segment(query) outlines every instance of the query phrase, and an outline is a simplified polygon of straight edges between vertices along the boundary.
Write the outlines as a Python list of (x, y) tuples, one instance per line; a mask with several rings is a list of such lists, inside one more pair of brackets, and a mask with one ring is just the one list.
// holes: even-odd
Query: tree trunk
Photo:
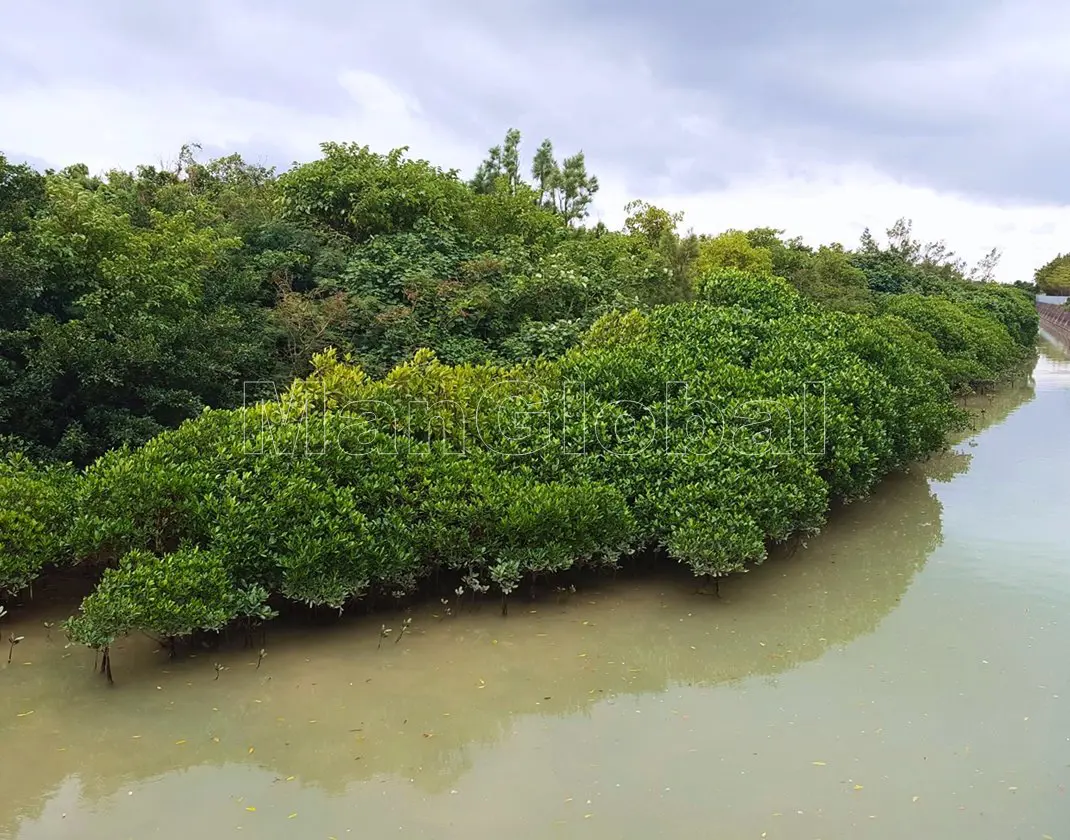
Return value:
[(102, 670), (106, 676), (108, 683), (113, 685), (114, 683), (111, 666), (110, 651), (109, 647), (103, 648)]

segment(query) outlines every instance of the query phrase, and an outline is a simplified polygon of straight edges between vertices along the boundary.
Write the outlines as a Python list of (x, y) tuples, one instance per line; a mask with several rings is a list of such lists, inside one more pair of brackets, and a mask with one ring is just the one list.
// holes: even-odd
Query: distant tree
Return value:
[(534, 186), (538, 193), (538, 204), (543, 205), (552, 204), (551, 197), (556, 186), (556, 181), (559, 176), (559, 170), (554, 154), (552, 142), (547, 138), (541, 143), (534, 156), (531, 169)]
[(1070, 295), (1070, 253), (1058, 255), (1035, 272), (1034, 279), (1040, 291), (1045, 294), (1054, 295)]
[(651, 247), (658, 247), (668, 238), (675, 237), (677, 225), (683, 220), (684, 213), (680, 212), (673, 213), (640, 200), (633, 200), (625, 205), (624, 211), (629, 214), (626, 218), (624, 224), (625, 231), (630, 235), (643, 237)]
[(799, 267), (788, 280), (801, 292), (827, 309), (855, 313), (872, 311), (874, 306), (873, 295), (868, 286), (866, 275), (851, 263), (849, 256), (842, 246), (837, 244), (830, 246), (820, 246), (806, 266)]
[(752, 245), (746, 233), (738, 230), (730, 230), (713, 237), (699, 239), (695, 269), (700, 274), (715, 269), (730, 268), (755, 274), (773, 276), (773, 259), (769, 250)]
[(925, 258), (927, 250), (931, 258), (938, 259), (946, 247), (941, 243), (933, 243), (928, 249), (924, 249), (921, 243), (912, 237), (912, 220), (900, 218), (886, 232), (888, 240), (888, 249), (907, 263), (913, 264)]
[(897, 294), (912, 291), (928, 294), (940, 291), (949, 283), (953, 284), (966, 280), (991, 281), (1000, 256), (998, 250), (993, 249), (972, 269), (942, 241), (924, 243), (914, 238), (912, 221), (901, 217), (886, 231), (888, 244), (883, 249), (868, 228), (863, 232), (859, 247), (851, 257), (853, 264), (865, 273), (871, 289), (878, 292)]
[(539, 197), (539, 202), (559, 213), (569, 224), (586, 218), (594, 195), (599, 189), (598, 178), (587, 172), (584, 154), (582, 151), (564, 159), (560, 166), (555, 158), (551, 141), (547, 138), (540, 146), (533, 159), (532, 174)]
[(764, 249), (772, 255), (773, 274), (790, 280), (797, 272), (811, 264), (814, 256), (814, 249), (804, 243), (801, 237), (783, 238), (784, 231), (772, 228), (756, 228), (746, 232), (747, 239), (754, 247)]
[(552, 142), (548, 139), (544, 140), (534, 154), (531, 169), (533, 183), (530, 187), (521, 179), (519, 149), (521, 138), (519, 130), (512, 128), (507, 131), (503, 144), (492, 147), (468, 184), (476, 194), (488, 195), (500, 190), (514, 195), (527, 188), (533, 189), (536, 203), (558, 213), (570, 225), (587, 217), (592, 200), (599, 187), (598, 178), (587, 172), (583, 151), (566, 158), (559, 164), (555, 157)]
[(1001, 252), (997, 248), (993, 248), (974, 266), (969, 271), (969, 278), (977, 282), (995, 282), (995, 271), (1002, 256)]
[(423, 160), (407, 160), (407, 147), (398, 148), (384, 155), (354, 144), (324, 143), (322, 159), (292, 168), (277, 180), (286, 217), (310, 223), (344, 235), (359, 243), (378, 235), (412, 231), (419, 223), (452, 224), (463, 214), (472, 195), (455, 170), (444, 171)]
[(685, 215), (681, 212), (670, 212), (640, 200), (634, 200), (625, 205), (625, 211), (628, 215), (624, 223), (624, 229), (627, 234), (661, 255), (665, 261), (669, 274), (668, 281), (660, 292), (652, 297), (651, 302), (674, 302), (693, 299), (692, 268), (698, 256), (698, 238), (691, 232), (681, 237), (676, 229)]
[(516, 128), (510, 128), (507, 133), (503, 145), (493, 147), (489, 150), (488, 157), (481, 163), (469, 185), (478, 194), (488, 194), (494, 192), (500, 179), (504, 178), (504, 187), (508, 193), (515, 194), (523, 182), (520, 177), (519, 148), (521, 133)]
[(584, 155), (581, 151), (565, 159), (556, 180), (555, 207), (569, 224), (587, 217), (594, 195), (599, 189), (598, 179), (587, 172)]

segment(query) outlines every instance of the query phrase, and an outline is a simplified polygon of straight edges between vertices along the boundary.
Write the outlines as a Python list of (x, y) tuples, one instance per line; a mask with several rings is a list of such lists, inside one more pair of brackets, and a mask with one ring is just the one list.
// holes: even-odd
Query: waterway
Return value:
[[(433, 603), (400, 615), (348, 616), (330, 626), (271, 628), (263, 650), (235, 646), (171, 660), (147, 639), (130, 638), (114, 648), (116, 686), (109, 688), (94, 672), (93, 652), (67, 646), (55, 627), (75, 606), (61, 597), (41, 598), (3, 619), (0, 632), (25, 636), (0, 674), (0, 837), (33, 840), (276, 838), (708, 838), (938, 838), (1070, 838), (1070, 556), (1066, 535), (1070, 456), (1070, 359), (1045, 343), (1031, 381), (973, 401), (977, 426), (949, 452), (887, 479), (873, 497), (833, 512), (823, 534), (721, 585), (721, 597), (697, 593), (694, 579), (679, 571), (627, 575), (511, 608)], [(381, 642), (383, 621), (395, 631)]]

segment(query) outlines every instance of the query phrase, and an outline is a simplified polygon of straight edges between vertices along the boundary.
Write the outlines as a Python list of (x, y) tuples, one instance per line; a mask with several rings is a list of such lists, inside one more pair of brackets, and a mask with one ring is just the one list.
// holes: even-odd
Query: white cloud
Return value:
[(423, 119), (419, 101), (381, 77), (353, 69), (340, 73), (336, 83), (350, 95), (350, 106), (331, 114), (308, 112), (289, 105), (175, 85), (144, 91), (103, 86), (26, 87), (0, 92), (0, 113), (5, 114), (4, 152), (31, 154), (57, 167), (81, 161), (96, 173), (114, 167), (127, 168), (174, 158), (183, 143), (192, 142), (227, 149), (237, 146), (272, 149), (301, 161), (317, 157), (320, 142), (355, 140), (381, 151), (409, 144), (413, 154), (470, 168), (477, 162), (482, 149), (453, 135), (448, 129)]

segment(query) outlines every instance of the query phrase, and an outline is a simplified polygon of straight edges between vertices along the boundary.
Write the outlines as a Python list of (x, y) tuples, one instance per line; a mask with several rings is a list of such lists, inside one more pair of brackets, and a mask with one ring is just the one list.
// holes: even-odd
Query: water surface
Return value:
[[(328, 627), (271, 627), (264, 661), (240, 645), (170, 661), (147, 640), (133, 637), (114, 648), (116, 687), (109, 689), (93, 672), (93, 655), (43, 627), (70, 614), (72, 604), (53, 601), (16, 610), (0, 630), (27, 636), (0, 675), (0, 836), (29, 840), (140, 838), (520, 837), (681, 838), (1065, 838), (1070, 821), (1070, 568), (1065, 536), (1070, 439), (1070, 361), (1046, 347), (1030, 384), (972, 400), (979, 426), (951, 452), (888, 479), (871, 499), (835, 511), (822, 535), (721, 586), (721, 598), (696, 593), (695, 581), (680, 571), (628, 577), (514, 606), (503, 619), (495, 606), (426, 605), (409, 613), (347, 618)], [(404, 615), (412, 617), (412, 632), (393, 642)], [(379, 647), (379, 629), (384, 620), (395, 632)]]

